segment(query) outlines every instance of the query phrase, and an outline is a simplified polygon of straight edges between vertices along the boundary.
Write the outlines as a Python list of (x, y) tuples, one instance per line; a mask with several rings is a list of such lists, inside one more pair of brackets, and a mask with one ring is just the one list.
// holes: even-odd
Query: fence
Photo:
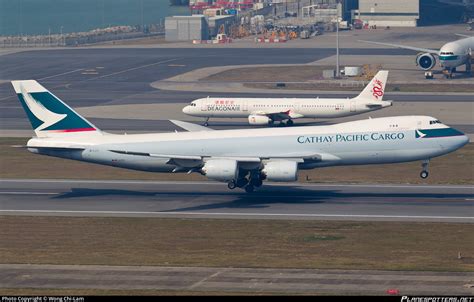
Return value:
[(140, 26), (119, 26), (101, 29), (98, 29), (87, 32), (61, 34), (43, 35), (9, 36), (0, 36), (0, 48), (42, 47), (76, 46), (86, 44), (91, 44), (103, 42), (130, 39), (147, 37), (151, 36), (164, 35), (164, 25), (160, 24), (154, 24), (142, 27)]

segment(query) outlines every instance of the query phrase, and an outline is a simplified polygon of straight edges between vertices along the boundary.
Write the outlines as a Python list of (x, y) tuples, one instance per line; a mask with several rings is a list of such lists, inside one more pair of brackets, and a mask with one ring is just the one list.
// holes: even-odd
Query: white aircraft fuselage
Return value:
[(334, 118), (350, 116), (364, 113), (388, 107), (393, 103), (389, 101), (383, 101), (388, 75), (388, 71), (379, 71), (359, 95), (351, 99), (325, 98), (231, 98), (224, 97), (220, 98), (203, 98), (195, 100), (189, 105), (183, 108), (184, 113), (192, 116), (208, 118), (248, 118), (249, 123), (255, 125), (266, 125), (271, 124), (276, 121), (288, 120), (287, 124), (293, 124), (292, 119), (305, 118)]
[(446, 44), (440, 49), (439, 54), (440, 66), (447, 69), (452, 69), (462, 65), (470, 65), (471, 55), (474, 55), (474, 37), (470, 37), (462, 39), (456, 41), (450, 42)]
[[(395, 163), (428, 159), (452, 152), (466, 144), (469, 140), (463, 133), (438, 122), (435, 118), (424, 116), (400, 116), (369, 119), (324, 126), (311, 126), (273, 129), (265, 128), (259, 129), (161, 133), (153, 134), (129, 134), (125, 135), (105, 134), (98, 136), (69, 135), (61, 137), (43, 138), (32, 138), (27, 145), (32, 152), (125, 168), (149, 171), (169, 172), (182, 166), (189, 168), (200, 167), (206, 160), (217, 159), (235, 159), (241, 163), (265, 162), (276, 160), (296, 160), (300, 169), (305, 169), (326, 166)], [(69, 148), (73, 151), (65, 152), (60, 148)]]
[(197, 99), (183, 109), (186, 114), (198, 117), (246, 118), (250, 115), (255, 114), (264, 114), (268, 112), (288, 112), (290, 117), (319, 118), (333, 118), (344, 117), (368, 112), (391, 106), (393, 102), (387, 101), (382, 101), (381, 106), (375, 107), (370, 107), (371, 102), (366, 102), (348, 98), (342, 99), (308, 98), (228, 98), (224, 97), (220, 98), (208, 98)]

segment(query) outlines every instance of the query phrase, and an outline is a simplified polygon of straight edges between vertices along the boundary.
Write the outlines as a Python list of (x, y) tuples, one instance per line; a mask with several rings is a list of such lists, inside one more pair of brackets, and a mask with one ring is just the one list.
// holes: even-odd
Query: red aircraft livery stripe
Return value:
[(75, 132), (92, 131), (96, 131), (96, 129), (94, 128), (75, 128), (77, 129), (72, 129), (56, 130), (49, 130), (52, 132)]

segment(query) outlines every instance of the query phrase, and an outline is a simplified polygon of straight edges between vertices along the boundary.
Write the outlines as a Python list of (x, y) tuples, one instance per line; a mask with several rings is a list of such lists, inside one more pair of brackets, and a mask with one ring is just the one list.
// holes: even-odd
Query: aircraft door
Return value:
[(355, 100), (351, 100), (350, 103), (350, 112), (356, 112), (356, 102)]
[(201, 106), (201, 111), (208, 111), (208, 108), (209, 100), (207, 99), (203, 100), (202, 99)]
[(298, 112), (300, 112), (300, 106), (301, 106), (300, 102), (298, 102), (294, 100), (293, 101), (293, 111)]
[(246, 100), (245, 99), (242, 103), (242, 110), (245, 111), (243, 112), (248, 111), (248, 101)]

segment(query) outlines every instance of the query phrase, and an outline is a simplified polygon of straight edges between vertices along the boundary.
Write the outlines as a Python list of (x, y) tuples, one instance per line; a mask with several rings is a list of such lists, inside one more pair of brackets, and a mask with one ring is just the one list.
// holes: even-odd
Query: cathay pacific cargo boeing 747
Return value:
[(313, 126), (273, 129), (255, 129), (215, 131), (206, 127), (180, 122), (175, 122), (191, 132), (116, 135), (103, 132), (72, 109), (34, 80), (11, 82), (36, 134), (27, 144), (28, 150), (34, 153), (124, 168), (154, 172), (197, 172), (211, 179), (228, 183), (230, 190), (240, 186), (250, 193), (265, 180), (287, 182), (296, 180), (298, 170), (330, 166), (396, 163), (412, 161), (423, 161), (421, 177), (425, 179), (428, 175), (427, 166), (429, 159), (455, 151), (468, 143), (468, 138), (463, 133), (444, 124), (435, 118), (426, 116), (405, 116), (368, 119), (326, 126)]

